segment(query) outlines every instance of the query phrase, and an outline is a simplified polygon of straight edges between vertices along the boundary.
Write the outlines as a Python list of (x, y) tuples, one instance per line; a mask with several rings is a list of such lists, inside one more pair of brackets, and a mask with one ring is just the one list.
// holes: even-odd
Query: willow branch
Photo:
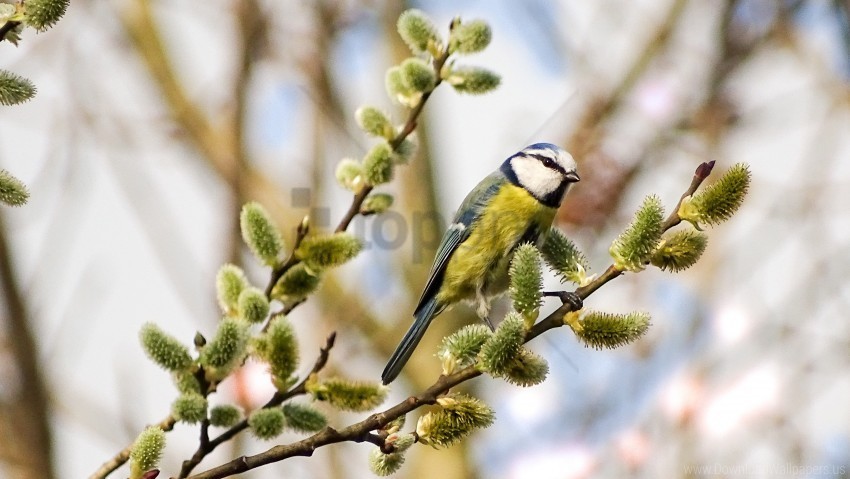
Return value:
[[(375, 442), (372, 432), (383, 427), (397, 418), (423, 406), (436, 403), (436, 399), (457, 385), (482, 375), (474, 365), (451, 374), (441, 376), (420, 395), (412, 396), (382, 412), (371, 415), (366, 419), (340, 430), (328, 427), (309, 437), (294, 443), (276, 446), (256, 455), (239, 457), (222, 465), (190, 477), (189, 479), (218, 479), (228, 477), (269, 464), (297, 456), (311, 456), (315, 450), (326, 445), (344, 442)], [(526, 334), (524, 341), (526, 343), (546, 332), (564, 325), (563, 316), (575, 310), (571, 303), (565, 301), (560, 307), (535, 324)], [(605, 272), (586, 285), (577, 288), (573, 293), (584, 300), (608, 282), (620, 276), (624, 272), (611, 264)], [(696, 171), (688, 188), (682, 196), (684, 198), (693, 194), (712, 170), (714, 162), (700, 164)], [(665, 231), (673, 227), (681, 221), (675, 211), (665, 222)]]
[(329, 427), (303, 440), (287, 445), (279, 445), (257, 455), (240, 457), (220, 466), (190, 477), (189, 479), (214, 479), (227, 477), (295, 456), (312, 456), (313, 452), (320, 447), (341, 442), (372, 442), (371, 431), (382, 428), (395, 419), (422, 406), (435, 404), (438, 397), (459, 384), (483, 374), (472, 366), (450, 375), (440, 376), (436, 382), (421, 394), (409, 398), (382, 412), (370, 415), (367, 419), (340, 430)]
[[(436, 80), (433, 88), (429, 91), (423, 93), (421, 98), (415, 107), (411, 109), (403, 127), (388, 143), (392, 150), (396, 151), (405, 139), (415, 130), (426, 103), (434, 91), (442, 82), (440, 73), (450, 55), (447, 45), (441, 55), (433, 60), (432, 66), (436, 75)], [(348, 209), (341, 219), (334, 231), (338, 233), (346, 231), (355, 217), (359, 214), (363, 203), (374, 188), (370, 185), (366, 185), (355, 194)], [(292, 267), (301, 262), (294, 255), (294, 247), (291, 256), (281, 267), (274, 270), (266, 289), (267, 296), (276, 282)]]

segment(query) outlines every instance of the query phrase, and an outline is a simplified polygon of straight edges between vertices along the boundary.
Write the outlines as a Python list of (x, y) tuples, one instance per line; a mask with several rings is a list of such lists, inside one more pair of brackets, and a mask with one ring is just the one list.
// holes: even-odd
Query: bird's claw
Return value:
[(570, 305), (573, 311), (580, 311), (583, 307), (583, 300), (579, 295), (574, 292), (564, 292), (560, 297), (561, 301), (566, 304)]
[(563, 304), (569, 304), (573, 311), (578, 311), (583, 308), (583, 301), (581, 297), (574, 292), (564, 291), (545, 291), (542, 296), (551, 296), (558, 297)]

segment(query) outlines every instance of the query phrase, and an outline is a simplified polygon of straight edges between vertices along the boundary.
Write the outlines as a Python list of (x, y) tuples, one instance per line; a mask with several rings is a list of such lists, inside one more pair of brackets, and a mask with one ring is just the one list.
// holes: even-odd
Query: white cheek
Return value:
[(558, 188), (561, 182), (560, 174), (544, 166), (535, 160), (527, 159), (519, 159), (512, 163), (514, 171), (520, 184), (528, 190), (537, 196), (545, 196), (554, 191)]

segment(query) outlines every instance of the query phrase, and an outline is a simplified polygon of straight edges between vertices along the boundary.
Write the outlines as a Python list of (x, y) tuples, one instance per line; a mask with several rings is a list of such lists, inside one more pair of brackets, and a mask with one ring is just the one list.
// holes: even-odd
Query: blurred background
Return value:
[[(469, 1), (75, 0), (57, 27), (43, 34), (27, 31), (19, 47), (1, 42), (2, 67), (34, 80), (39, 94), (26, 105), (0, 108), (0, 164), (29, 185), (32, 199), (24, 208), (0, 208), (0, 478), (86, 477), (130, 442), (144, 426), (164, 419), (175, 394), (168, 375), (144, 357), (136, 333), (149, 320), (188, 343), (197, 330), (210, 335), (220, 317), (214, 298), (214, 274), (224, 261), (242, 264), (255, 284), (264, 285), (268, 275), (240, 244), (237, 211), (249, 199), (268, 207), (291, 245), (296, 224), (308, 212), (319, 229), (335, 226), (351, 201), (332, 175), (341, 157), (359, 158), (372, 145), (354, 124), (353, 111), (367, 103), (403, 116), (384, 91), (384, 71), (410, 54), (395, 33), (395, 19), (409, 6), (425, 10), (445, 32), (453, 16), (489, 21), (495, 38), (483, 54), (459, 60), (500, 72), (502, 87), (485, 96), (466, 96), (438, 87), (418, 128), (419, 155), (385, 187), (398, 201), (385, 218), (357, 219), (351, 229), (369, 243), (367, 251), (327, 279), (318, 293), (290, 316), (299, 333), (305, 373), (330, 331), (339, 332), (329, 371), (374, 381), (408, 325), (444, 224), (470, 188), (514, 151), (539, 140), (561, 144), (577, 158), (582, 179), (560, 210), (559, 225), (583, 249), (596, 273), (608, 266), (607, 249), (645, 195), (656, 194), (672, 209), (700, 161), (717, 160), (716, 175), (738, 161), (750, 164), (754, 185), (739, 214), (710, 232), (709, 247), (697, 266), (676, 276), (653, 269), (619, 278), (587, 299), (589, 308), (618, 312), (648, 310), (654, 322), (643, 340), (615, 351), (584, 349), (564, 327), (531, 344), (550, 361), (550, 377), (539, 387), (523, 389), (482, 377), (467, 387), (497, 409), (497, 424), (447, 451), (415, 446), (397, 478), (779, 477), (850, 477), (850, 124), (850, 2), (846, 1), (730, 0)], [(259, 469), (242, 477), (368, 478), (368, 444), (342, 444)], [(460, 307), (440, 317), (392, 390), (389, 405), (429, 385), (440, 371), (433, 353), (440, 337), (475, 318), (470, 308)], [(256, 408), (272, 394), (261, 368), (251, 366), (224, 384), (217, 399)], [(179, 425), (168, 436), (163, 475), (174, 475), (197, 446), (197, 428)], [(271, 447), (244, 434), (209, 457), (197, 471)], [(364, 416), (328, 411), (333, 425), (344, 426)]]

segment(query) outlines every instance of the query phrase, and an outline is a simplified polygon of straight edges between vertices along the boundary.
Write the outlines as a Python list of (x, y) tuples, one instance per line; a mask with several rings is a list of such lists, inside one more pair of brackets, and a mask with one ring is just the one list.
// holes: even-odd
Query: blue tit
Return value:
[(537, 143), (529, 146), (505, 160), (499, 168), (483, 180), (466, 196), (439, 245), (430, 274), (414, 314), (414, 321), (388, 362), (382, 374), (383, 384), (388, 384), (395, 379), (419, 343), (432, 319), (447, 307), (462, 300), (471, 301), (477, 308), (477, 314), (493, 328), (488, 318), (491, 299), (506, 291), (509, 281), (508, 270), (515, 247), (527, 242), (542, 245), (554, 219), (556, 212), (572, 183), (579, 181), (574, 159), (567, 151), (548, 143)]

